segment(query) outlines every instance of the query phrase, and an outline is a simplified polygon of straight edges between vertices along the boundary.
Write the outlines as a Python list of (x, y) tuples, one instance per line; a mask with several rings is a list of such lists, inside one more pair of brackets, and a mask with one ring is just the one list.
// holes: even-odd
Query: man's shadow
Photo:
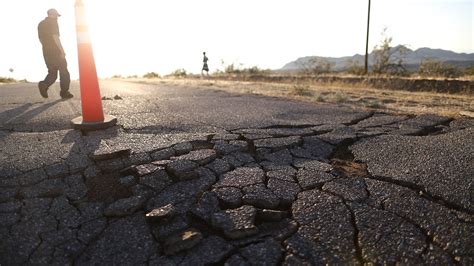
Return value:
[(89, 167), (92, 164), (91, 155), (101, 147), (102, 140), (110, 139), (114, 138), (118, 136), (119, 126), (115, 126), (113, 127), (102, 131), (82, 132), (79, 130), (71, 130), (65, 135), (61, 141), (62, 144), (73, 143), (73, 145), (69, 151), (69, 153), (65, 159), (66, 163), (71, 167), (71, 165), (77, 169)]
[[(18, 107), (4, 111), (0, 113), (0, 130), (6, 131), (10, 134), (14, 130), (14, 125), (24, 123), (30, 120), (63, 100), (59, 99), (39, 106), (30, 110), (29, 111), (30, 107), (34, 105), (31, 103), (27, 103)], [(0, 134), (0, 140), (4, 139), (8, 134)]]
[(44, 104), (30, 110), (27, 109), (33, 104), (29, 103), (14, 109), (8, 110), (3, 113), (0, 114), (0, 116), (4, 117), (4, 113), (6, 113), (11, 118), (5, 122), (9, 123), (14, 120), (23, 121), (27, 122), (26, 121), (30, 120), (58, 103), (63, 101), (62, 99), (58, 99), (58, 100)]

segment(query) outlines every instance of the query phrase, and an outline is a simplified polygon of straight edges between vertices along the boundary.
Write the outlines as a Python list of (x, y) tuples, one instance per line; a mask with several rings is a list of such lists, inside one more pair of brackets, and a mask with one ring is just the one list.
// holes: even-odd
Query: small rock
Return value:
[(133, 197), (122, 199), (115, 202), (110, 205), (105, 209), (104, 214), (107, 216), (126, 216), (131, 214), (143, 207), (144, 203), (145, 205), (146, 198), (142, 196), (133, 196)]
[(180, 252), (191, 248), (197, 245), (203, 238), (202, 233), (197, 230), (192, 228), (185, 231), (167, 238), (164, 244), (164, 248), (165, 254), (170, 255), (175, 254)]
[(202, 149), (200, 150), (192, 151), (189, 153), (176, 158), (174, 159), (181, 160), (188, 160), (196, 163), (200, 165), (203, 165), (209, 163), (215, 159), (216, 157), (216, 153), (214, 150), (210, 149)]
[(118, 95), (115, 95), (113, 99), (116, 100), (122, 100), (123, 98)]
[(148, 175), (148, 174), (152, 173), (157, 170), (161, 168), (153, 164), (143, 164), (145, 165), (140, 165), (135, 167), (135, 169), (136, 173), (140, 176)]
[(326, 182), (327, 182), (332, 180), (336, 178), (332, 175), (323, 171), (316, 170), (312, 169), (303, 169), (297, 172), (297, 179), (299, 184), (304, 190), (313, 188), (321, 185)]
[(166, 187), (170, 185), (172, 182), (164, 168), (160, 168), (160, 169), (150, 174), (144, 176), (140, 176), (139, 179), (139, 183), (143, 185), (145, 185), (153, 189), (158, 192), (162, 190)]
[(174, 152), (175, 150), (176, 155), (182, 155), (188, 153), (193, 150), (193, 145), (189, 142), (183, 142), (185, 143), (180, 143), (173, 146)]
[(270, 178), (268, 181), (267, 187), (273, 192), (273, 194), (279, 198), (282, 205), (287, 206), (291, 205), (292, 203), (296, 198), (301, 189), (299, 185), (296, 183), (283, 180), (276, 178)]
[(215, 159), (214, 161), (206, 166), (217, 174), (219, 175), (227, 172), (231, 170), (231, 166), (225, 160), (221, 159)]
[(245, 141), (232, 141), (229, 143), (223, 142), (219, 142), (214, 145), (214, 149), (220, 154), (226, 155), (234, 152), (245, 151), (248, 149), (248, 143)]
[(164, 149), (156, 151), (152, 153), (151, 154), (151, 158), (156, 161), (159, 160), (165, 160), (170, 158), (176, 154), (175, 150), (172, 148), (166, 148), (168, 149)]
[(263, 170), (259, 168), (240, 167), (231, 172), (224, 174), (220, 179), (214, 186), (215, 188), (222, 187), (235, 187), (242, 188), (247, 186), (254, 185), (259, 183), (263, 183), (265, 180), (265, 174)]
[(225, 206), (231, 208), (235, 208), (239, 207), (242, 203), (242, 197), (243, 195), (240, 189), (233, 187), (224, 187), (222, 188), (218, 188), (214, 190), (213, 190), (216, 194), (223, 206)]
[(278, 197), (274, 195), (270, 189), (266, 188), (264, 184), (257, 184), (259, 185), (254, 185), (243, 188), (244, 195), (242, 198), (243, 204), (251, 205), (260, 208), (271, 208), (269, 209), (276, 208), (280, 202)]
[(154, 209), (150, 212), (146, 214), (146, 217), (147, 221), (155, 223), (155, 222), (159, 222), (163, 220), (167, 220), (168, 219), (176, 214), (176, 210), (172, 204), (168, 204), (168, 205), (158, 208)]
[(256, 209), (252, 206), (245, 205), (241, 207), (236, 209), (223, 211), (224, 212), (214, 213), (212, 216), (212, 225), (217, 228), (223, 230), (226, 236), (232, 239), (236, 239), (245, 237), (256, 234), (258, 232), (258, 228), (254, 225), (256, 214)]
[(185, 160), (176, 160), (169, 163), (166, 167), (167, 171), (178, 181), (182, 181), (197, 178), (198, 174), (194, 171), (199, 165), (196, 163), (191, 161)]

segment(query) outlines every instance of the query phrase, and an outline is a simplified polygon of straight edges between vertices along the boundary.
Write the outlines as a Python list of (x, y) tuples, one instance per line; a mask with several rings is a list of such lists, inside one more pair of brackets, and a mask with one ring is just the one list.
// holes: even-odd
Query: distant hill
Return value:
[[(417, 69), (422, 61), (426, 59), (435, 59), (455, 66), (464, 68), (467, 67), (474, 66), (474, 53), (466, 54), (468, 53), (458, 53), (448, 50), (425, 48), (420, 48), (415, 51), (400, 45), (399, 46), (393, 47), (395, 54), (403, 47), (408, 50), (404, 57), (404, 64), (409, 70)], [(355, 54), (357, 55), (336, 58), (332, 57), (328, 57), (310, 56), (302, 57), (283, 66), (282, 71), (292, 71), (301, 70), (303, 66), (308, 65), (310, 61), (314, 59), (325, 60), (333, 64), (332, 70), (339, 71), (344, 71), (347, 67), (347, 62), (350, 60), (364, 66), (365, 55)], [(369, 54), (369, 66), (373, 64), (373, 52)]]

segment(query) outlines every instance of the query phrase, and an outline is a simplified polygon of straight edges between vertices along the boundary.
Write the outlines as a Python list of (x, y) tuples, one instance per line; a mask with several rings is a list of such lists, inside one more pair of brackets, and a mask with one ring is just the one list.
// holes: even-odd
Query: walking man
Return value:
[(209, 68), (207, 63), (208, 59), (207, 55), (206, 57), (206, 52), (203, 52), (203, 65), (201, 73), (201, 75), (203, 75), (203, 71), (206, 71), (208, 77), (209, 73)]
[(38, 34), (43, 50), (43, 54), (46, 65), (48, 69), (48, 74), (44, 80), (39, 82), (38, 85), (39, 91), (42, 97), (48, 98), (48, 94), (47, 91), (51, 85), (55, 83), (59, 70), (61, 92), (60, 93), (61, 98), (66, 99), (72, 98), (74, 96), (69, 92), (70, 80), (70, 75), (67, 68), (67, 64), (64, 50), (59, 39), (60, 33), (59, 35), (58, 17), (61, 16), (56, 9), (49, 9), (47, 12), (47, 17), (38, 24)]

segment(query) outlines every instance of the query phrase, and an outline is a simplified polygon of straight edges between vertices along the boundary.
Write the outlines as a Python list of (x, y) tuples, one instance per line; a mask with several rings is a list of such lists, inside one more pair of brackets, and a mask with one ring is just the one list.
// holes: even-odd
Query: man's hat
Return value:
[(48, 16), (55, 16), (59, 17), (61, 16), (56, 9), (52, 8), (53, 9), (49, 9), (47, 12)]

